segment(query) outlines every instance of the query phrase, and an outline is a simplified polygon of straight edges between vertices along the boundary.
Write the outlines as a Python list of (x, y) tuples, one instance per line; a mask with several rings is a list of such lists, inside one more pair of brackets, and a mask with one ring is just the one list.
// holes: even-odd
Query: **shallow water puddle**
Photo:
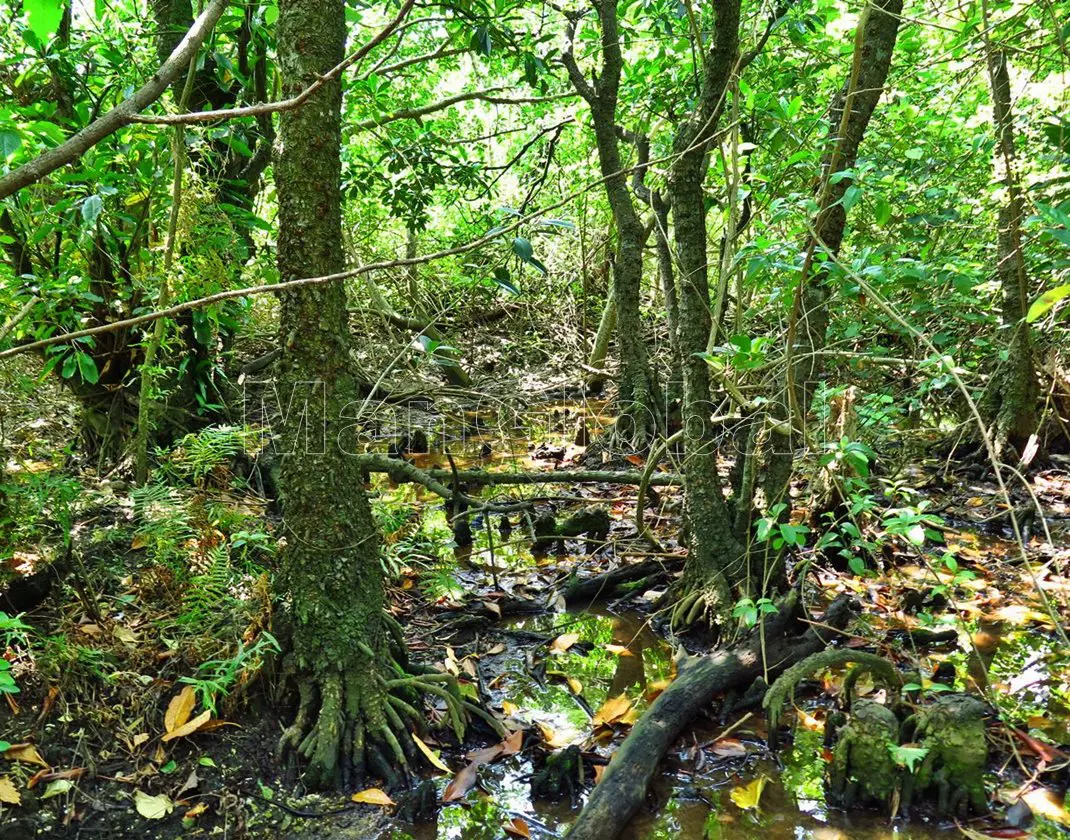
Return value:
[[(792, 749), (780, 752), (781, 767), (765, 747), (764, 722), (753, 717), (731, 734), (735, 749), (719, 756), (715, 743), (722, 728), (708, 722), (687, 735), (670, 755), (652, 789), (651, 808), (636, 816), (621, 840), (743, 840), (747, 838), (792, 838), (796, 840), (893, 840), (925, 840), (946, 835), (948, 828), (919, 822), (891, 825), (877, 813), (843, 813), (826, 809), (823, 790), (824, 758), (823, 735), (798, 727)], [(494, 705), (505, 708), (516, 721), (555, 738), (555, 745), (580, 744), (585, 750), (608, 758), (628, 730), (620, 725), (612, 738), (593, 740), (592, 717), (606, 701), (624, 693), (641, 713), (651, 688), (673, 675), (672, 649), (637, 616), (612, 614), (596, 608), (592, 611), (535, 616), (508, 623), (517, 643), (479, 660)], [(382, 836), (391, 840), (488, 840), (506, 837), (503, 827), (518, 818), (534, 838), (562, 837), (584, 802), (533, 802), (529, 779), (535, 769), (530, 751), (482, 766), (478, 785), (462, 801), (442, 806), (435, 825), (397, 825)], [(731, 792), (761, 778), (766, 780), (756, 809), (741, 809)], [(440, 795), (450, 780), (444, 776), (437, 781)], [(700, 761), (694, 743), (705, 748)]]

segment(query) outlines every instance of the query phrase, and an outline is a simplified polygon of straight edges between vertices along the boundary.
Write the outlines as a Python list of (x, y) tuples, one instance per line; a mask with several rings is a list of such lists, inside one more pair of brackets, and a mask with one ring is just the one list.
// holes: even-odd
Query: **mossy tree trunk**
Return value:
[(1024, 317), (1028, 307), (1029, 283), (1023, 256), (1020, 227), (1023, 214), (1023, 201), (1017, 169), (1013, 118), (1007, 57), (1005, 52), (989, 45), (987, 60), (997, 141), (995, 174), (1003, 189), (998, 215), (997, 256), (996, 272), (1001, 286), (1003, 327), (1009, 334), (1006, 345), (1008, 355), (995, 372), (982, 401), (982, 415), (989, 424), (998, 456), (1010, 445), (1021, 455), (1037, 428), (1038, 383), (1034, 366), (1030, 328)]
[(803, 250), (805, 254), (787, 334), (788, 375), (778, 417), (791, 419), (790, 435), (778, 436), (767, 467), (764, 484), (767, 505), (771, 506), (786, 496), (796, 450), (804, 444), (802, 432), (818, 381), (823, 375), (820, 352), (825, 346), (829, 319), (829, 291), (826, 264), (839, 253), (845, 234), (847, 211), (842, 200), (853, 179), (847, 177), (833, 182), (831, 175), (854, 167), (866, 128), (883, 93), (897, 37), (903, 0), (879, 0), (860, 15), (850, 75), (832, 110), (818, 198), (818, 213)]
[(595, 0), (593, 4), (601, 27), (601, 68), (594, 81), (588, 81), (576, 63), (572, 50), (575, 20), (570, 22), (567, 45), (563, 58), (573, 85), (591, 108), (600, 168), (617, 233), (617, 243), (612, 264), (612, 284), (616, 313), (616, 336), (620, 363), (618, 396), (619, 414), (614, 436), (618, 443), (633, 448), (645, 448), (656, 433), (664, 426), (656, 384), (643, 337), (640, 310), (645, 229), (633, 202), (621, 158), (616, 113), (623, 62), (618, 25), (616, 0)]
[(732, 521), (717, 471), (717, 451), (708, 425), (712, 410), (709, 365), (696, 354), (705, 351), (711, 323), (708, 272), (706, 211), (703, 186), (708, 165), (706, 154), (715, 135), (726, 89), (739, 57), (740, 0), (715, 0), (714, 5), (716, 20), (715, 37), (705, 58), (701, 90), (694, 110), (677, 130), (673, 143), (674, 160), (669, 174), (668, 197), (672, 213), (678, 288), (678, 337), (683, 377), (682, 415), (685, 426), (685, 508), (689, 537), (689, 553), (682, 582), (683, 596), (675, 615), (678, 624), (690, 624), (704, 613), (711, 618), (723, 618), (731, 608), (736, 593), (750, 590), (746, 549), (734, 534)]
[[(283, 423), (281, 476), (285, 521), (285, 545), (281, 556), (280, 595), (289, 601), (292, 631), (292, 657), (301, 699), (296, 719), (281, 739), (281, 750), (296, 749), (307, 760), (306, 779), (312, 786), (327, 786), (370, 769), (378, 776), (389, 776), (411, 746), (402, 717), (418, 718), (410, 702), (397, 694), (413, 682), (403, 674), (404, 654), (400, 631), (384, 611), (384, 580), (379, 558), (379, 543), (359, 463), (345, 437), (347, 405), (357, 400), (360, 377), (351, 354), (345, 288), (340, 281), (281, 294), (280, 396), (287, 409)], [(278, 264), (282, 279), (337, 273), (344, 268), (340, 202), (341, 84), (336, 78), (319, 89), (301, 108), (283, 113), (280, 119), (280, 152), (274, 165), (279, 207)], [(346, 32), (343, 0), (281, 0), (278, 27), (278, 55), (284, 98), (296, 95), (343, 59)]]

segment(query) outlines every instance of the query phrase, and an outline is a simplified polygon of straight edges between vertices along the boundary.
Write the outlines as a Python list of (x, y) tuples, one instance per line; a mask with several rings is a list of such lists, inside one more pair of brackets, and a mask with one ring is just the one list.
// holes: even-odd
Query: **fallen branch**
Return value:
[[(571, 840), (612, 840), (622, 835), (624, 827), (645, 800), (647, 789), (661, 759), (686, 726), (720, 693), (744, 688), (767, 672), (771, 677), (805, 657), (824, 648), (830, 640), (814, 625), (797, 637), (782, 639), (775, 638), (796, 624), (797, 600), (789, 595), (779, 613), (766, 622), (763, 634), (756, 632), (738, 646), (716, 651), (703, 657), (687, 658), (678, 668), (678, 675), (642, 716), (616, 753), (567, 836)], [(824, 625), (836, 628), (845, 627), (851, 613), (851, 601), (844, 595), (831, 604), (824, 617)]]
[[(457, 479), (463, 484), (470, 486), (492, 486), (529, 485), (552, 483), (603, 483), (637, 485), (643, 480), (643, 474), (636, 471), (588, 470), (559, 470), (512, 472), (492, 472), (481, 470), (458, 470)], [(418, 483), (441, 495), (439, 488), (446, 489), (440, 482), (453, 480), (453, 473), (447, 469), (420, 469), (408, 462), (378, 454), (359, 455), (361, 468), (373, 472), (388, 473), (394, 481)], [(683, 476), (671, 473), (657, 473), (649, 477), (648, 486), (683, 486)]]

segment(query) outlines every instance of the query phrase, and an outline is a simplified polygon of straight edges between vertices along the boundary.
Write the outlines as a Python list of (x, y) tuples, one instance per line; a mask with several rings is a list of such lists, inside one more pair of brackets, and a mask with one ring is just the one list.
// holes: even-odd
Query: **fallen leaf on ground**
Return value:
[(443, 793), (442, 802), (446, 803), (459, 800), (474, 786), (477, 780), (478, 769), (481, 762), (473, 761), (455, 775)]
[(40, 798), (43, 800), (51, 798), (68, 792), (72, 789), (74, 785), (72, 781), (68, 779), (58, 779), (49, 783)]
[(515, 704), (507, 700), (502, 703), (503, 712), (506, 716), (510, 716), (515, 715), (519, 711), (519, 707)]
[(21, 796), (10, 779), (5, 776), (0, 778), (0, 803), (15, 805), (21, 805)]
[(594, 781), (596, 785), (600, 782), (604, 774), (606, 769), (606, 765), (595, 765), (593, 769), (594, 769)]
[(1053, 791), (1045, 787), (1037, 787), (1024, 794), (1021, 798), (1029, 807), (1032, 812), (1060, 825), (1065, 827), (1070, 825), (1070, 815), (1065, 808), (1060, 796), (1056, 795)]
[(723, 738), (713, 743), (710, 750), (716, 755), (723, 757), (729, 757), (742, 756), (747, 754), (747, 750), (744, 744), (736, 738)]
[(182, 737), (186, 737), (195, 733), (203, 726), (209, 722), (211, 714), (207, 709), (200, 714), (174, 730), (166, 733), (160, 740), (166, 742)]
[(632, 707), (632, 701), (623, 693), (615, 697), (608, 699), (596, 713), (592, 721), (592, 725), (596, 728), (603, 725), (608, 725), (622, 718)]
[(184, 819), (194, 819), (206, 811), (208, 807), (206, 802), (199, 802), (186, 811), (184, 815)]
[(577, 642), (580, 638), (579, 634), (573, 633), (569, 633), (561, 635), (554, 639), (550, 646), (551, 653), (561, 653), (565, 652)]
[(166, 818), (174, 809), (174, 803), (165, 793), (154, 796), (148, 794), (138, 789), (134, 795), (134, 802), (137, 812), (146, 819), (156, 820)]
[(514, 817), (511, 821), (505, 824), (504, 829), (507, 833), (513, 836), (525, 838), (530, 838), (531, 834), (527, 822), (519, 817)]
[(414, 742), (433, 767), (447, 773), (452, 772), (450, 768), (446, 765), (438, 755), (432, 751), (430, 747), (413, 732), (412, 737)]
[(543, 723), (537, 723), (538, 727), (547, 746), (557, 749), (571, 745), (571, 739), (563, 733), (555, 731), (551, 726)]
[(572, 677), (567, 677), (566, 680), (569, 687), (573, 694), (577, 695), (581, 695), (584, 687), (580, 681)]
[(376, 788), (369, 788), (352, 795), (351, 800), (357, 803), (375, 805), (385, 807), (392, 806), (396, 804), (387, 793), (380, 789)]
[(650, 683), (647, 687), (644, 693), (644, 697), (648, 703), (653, 702), (671, 683), (672, 679), (662, 679)]
[(620, 656), (632, 656), (634, 655), (628, 647), (615, 644), (606, 644), (605, 649), (611, 653)]
[(47, 769), (51, 767), (41, 756), (34, 745), (27, 743), (13, 744), (2, 755), (9, 760), (35, 764)]
[(481, 603), (483, 608), (495, 615), (500, 619), (502, 616), (502, 612), (500, 606), (494, 603), (487, 601)]
[(172, 698), (166, 710), (164, 722), (165, 732), (171, 733), (186, 724), (189, 720), (196, 703), (196, 694), (193, 685), (186, 685), (181, 691)]
[(758, 809), (761, 796), (767, 781), (766, 776), (760, 776), (746, 785), (733, 788), (730, 792), (730, 798), (738, 807), (744, 810)]

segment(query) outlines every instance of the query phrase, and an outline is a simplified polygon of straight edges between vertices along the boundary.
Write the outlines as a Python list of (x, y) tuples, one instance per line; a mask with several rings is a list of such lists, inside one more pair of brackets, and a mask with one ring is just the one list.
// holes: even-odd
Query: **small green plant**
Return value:
[(777, 608), (770, 598), (762, 597), (756, 601), (749, 598), (740, 599), (734, 606), (732, 616), (739, 619), (744, 626), (748, 628), (755, 626), (762, 614), (777, 613)]
[(270, 653), (281, 654), (281, 648), (275, 637), (264, 630), (253, 645), (247, 649), (244, 643), (240, 643), (234, 656), (227, 659), (210, 660), (197, 667), (198, 676), (180, 678), (180, 682), (193, 686), (202, 705), (214, 715), (218, 713), (218, 699), (227, 696), (244, 673), (255, 673), (262, 666), (265, 656)]
[(925, 509), (930, 505), (929, 500), (923, 500), (914, 505), (905, 505), (887, 510), (881, 518), (886, 534), (900, 537), (916, 547), (922, 547), (927, 540), (942, 541), (942, 535), (932, 527), (944, 524), (937, 515), (925, 513)]
[[(18, 645), (24, 647), (28, 646), (29, 633), (33, 629), (21, 620), (21, 615), (11, 616), (4, 612), (0, 611), (0, 648), (6, 650)], [(14, 694), (20, 691), (16, 681), (11, 671), (11, 662), (0, 654), (0, 694)]]
[(764, 542), (770, 540), (775, 551), (785, 547), (805, 548), (806, 537), (810, 529), (804, 525), (780, 521), (780, 518), (787, 508), (786, 503), (778, 503), (769, 509), (769, 515), (758, 520), (755, 524), (757, 540)]
[(905, 745), (889, 744), (888, 747), (893, 759), (899, 767), (904, 767), (911, 773), (915, 772), (916, 766), (929, 752), (928, 748)]
[(0, 694), (14, 694), (19, 692), (20, 690), (14, 678), (10, 672), (11, 668), (11, 664), (7, 659), (0, 657)]

